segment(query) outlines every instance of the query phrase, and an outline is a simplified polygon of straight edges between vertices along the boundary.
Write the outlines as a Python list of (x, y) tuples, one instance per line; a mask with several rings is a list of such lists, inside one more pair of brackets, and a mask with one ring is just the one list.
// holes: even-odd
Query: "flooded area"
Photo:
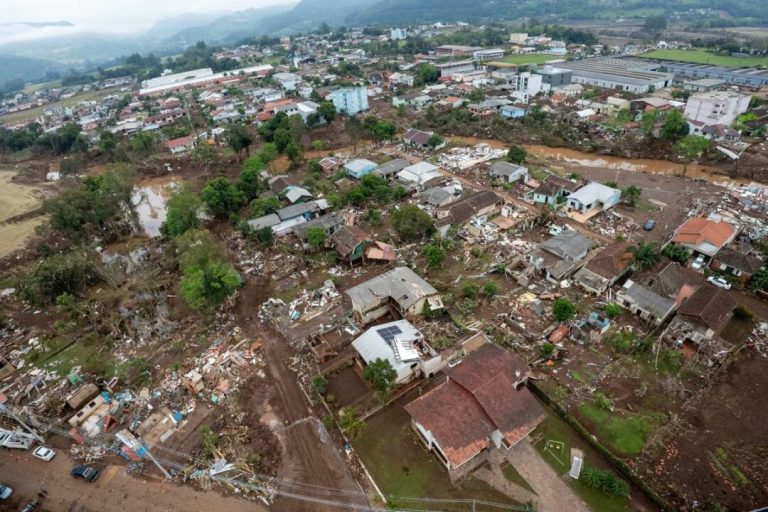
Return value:
[(527, 145), (526, 149), (528, 154), (545, 161), (565, 164), (564, 167), (575, 169), (581, 168), (600, 169), (608, 169), (622, 171), (640, 172), (663, 175), (704, 179), (712, 183), (726, 185), (732, 184), (736, 185), (749, 183), (749, 180), (733, 179), (720, 173), (719, 169), (715, 167), (693, 164), (683, 164), (664, 160), (644, 159), (630, 159), (605, 155), (601, 155), (564, 148), (556, 148), (540, 145)]
[[(664, 160), (646, 159), (633, 159), (592, 153), (566, 148), (559, 148), (540, 145), (524, 145), (528, 155), (541, 161), (544, 165), (576, 171), (580, 169), (604, 169), (618, 171), (625, 171), (703, 179), (722, 186), (748, 184), (751, 180), (743, 179), (733, 179), (721, 173), (720, 169), (715, 167), (695, 164), (686, 164)], [(486, 144), (493, 148), (507, 148), (506, 144), (497, 140), (468, 137), (451, 137), (451, 142), (471, 145)]]
[(180, 177), (171, 176), (142, 180), (135, 187), (132, 198), (132, 202), (141, 227), (147, 236), (158, 238), (161, 234), (160, 229), (166, 218), (167, 212), (167, 202), (174, 190), (178, 188), (182, 181)]

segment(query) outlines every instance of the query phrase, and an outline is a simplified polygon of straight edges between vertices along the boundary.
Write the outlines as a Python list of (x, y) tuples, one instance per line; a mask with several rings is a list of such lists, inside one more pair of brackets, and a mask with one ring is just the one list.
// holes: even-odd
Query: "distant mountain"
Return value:
[(6, 82), (20, 78), (27, 82), (40, 79), (44, 77), (48, 71), (57, 71), (61, 72), (65, 71), (65, 67), (59, 64), (46, 60), (37, 59), (8, 55), (0, 55), (0, 87)]
[(75, 25), (70, 22), (62, 20), (63, 21), (45, 22), (29, 22), (21, 21), (23, 22), (0, 23), (0, 27), (5, 26), (23, 25), (35, 28), (58, 27), (71, 27)]
[(145, 52), (151, 49), (150, 43), (145, 39), (138, 37), (122, 37), (110, 34), (84, 33), (51, 37), (26, 41), (20, 41), (0, 45), (0, 54), (12, 55), (37, 59), (46, 59), (70, 66), (78, 66), (87, 62), (94, 63), (103, 62), (121, 55), (127, 55), (137, 52)]
[(188, 46), (204, 40), (209, 45), (232, 43), (251, 36), (265, 33), (261, 28), (264, 21), (272, 16), (291, 10), (293, 6), (289, 3), (258, 8), (249, 9), (226, 14), (215, 19), (206, 24), (183, 29), (174, 34), (163, 41), (166, 45), (181, 46)]
[(378, 25), (459, 21), (472, 22), (496, 20), (514, 20), (526, 17), (555, 20), (614, 19), (621, 17), (645, 17), (651, 8), (668, 15), (695, 9), (711, 9), (726, 12), (731, 16), (743, 17), (747, 16), (766, 17), (764, 13), (755, 11), (752, 0), (687, 0), (681, 1), (651, 0), (444, 0), (379, 0), (356, 14), (351, 14), (345, 18), (347, 24), (357, 26), (374, 24)]
[(185, 13), (181, 15), (161, 20), (157, 22), (148, 30), (142, 36), (148, 39), (155, 41), (162, 41), (171, 37), (182, 31), (207, 25), (230, 13), (227, 12), (219, 12), (217, 13)]
[(345, 20), (359, 15), (365, 9), (375, 4), (378, 0), (303, 0), (288, 12), (266, 18), (257, 28), (259, 33), (276, 34), (287, 34), (315, 29), (325, 22), (332, 26), (344, 25)]

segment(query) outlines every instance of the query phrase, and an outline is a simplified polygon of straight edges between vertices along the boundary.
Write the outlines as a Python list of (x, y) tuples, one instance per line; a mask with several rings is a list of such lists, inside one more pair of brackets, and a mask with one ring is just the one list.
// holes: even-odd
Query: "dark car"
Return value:
[(95, 481), (100, 475), (100, 471), (94, 468), (88, 466), (82, 465), (77, 465), (70, 472), (71, 476), (77, 478), (81, 478), (89, 482)]
[(655, 225), (655, 220), (651, 219), (648, 219), (645, 223), (643, 227), (646, 231), (652, 231)]

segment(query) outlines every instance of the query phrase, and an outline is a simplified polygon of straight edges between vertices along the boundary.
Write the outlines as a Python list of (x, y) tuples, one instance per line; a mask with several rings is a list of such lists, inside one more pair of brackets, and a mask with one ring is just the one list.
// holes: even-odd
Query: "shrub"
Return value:
[(554, 301), (553, 306), (553, 317), (560, 322), (566, 322), (574, 316), (575, 312), (575, 307), (568, 299), (564, 298), (559, 298)]

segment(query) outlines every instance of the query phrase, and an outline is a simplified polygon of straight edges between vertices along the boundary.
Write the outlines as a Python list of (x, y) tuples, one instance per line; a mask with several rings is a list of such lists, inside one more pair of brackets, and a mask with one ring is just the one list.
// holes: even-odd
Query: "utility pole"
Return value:
[(0, 412), (5, 413), (6, 415), (11, 417), (17, 422), (29, 433), (43, 445), (46, 441), (33, 429), (24, 422), (13, 410), (9, 408), (4, 404), (0, 404)]
[(141, 457), (145, 456), (151, 460), (167, 479), (172, 479), (172, 476), (168, 472), (151, 453), (142, 442), (137, 439), (127, 428), (116, 433), (116, 438), (131, 449), (137, 455)]

